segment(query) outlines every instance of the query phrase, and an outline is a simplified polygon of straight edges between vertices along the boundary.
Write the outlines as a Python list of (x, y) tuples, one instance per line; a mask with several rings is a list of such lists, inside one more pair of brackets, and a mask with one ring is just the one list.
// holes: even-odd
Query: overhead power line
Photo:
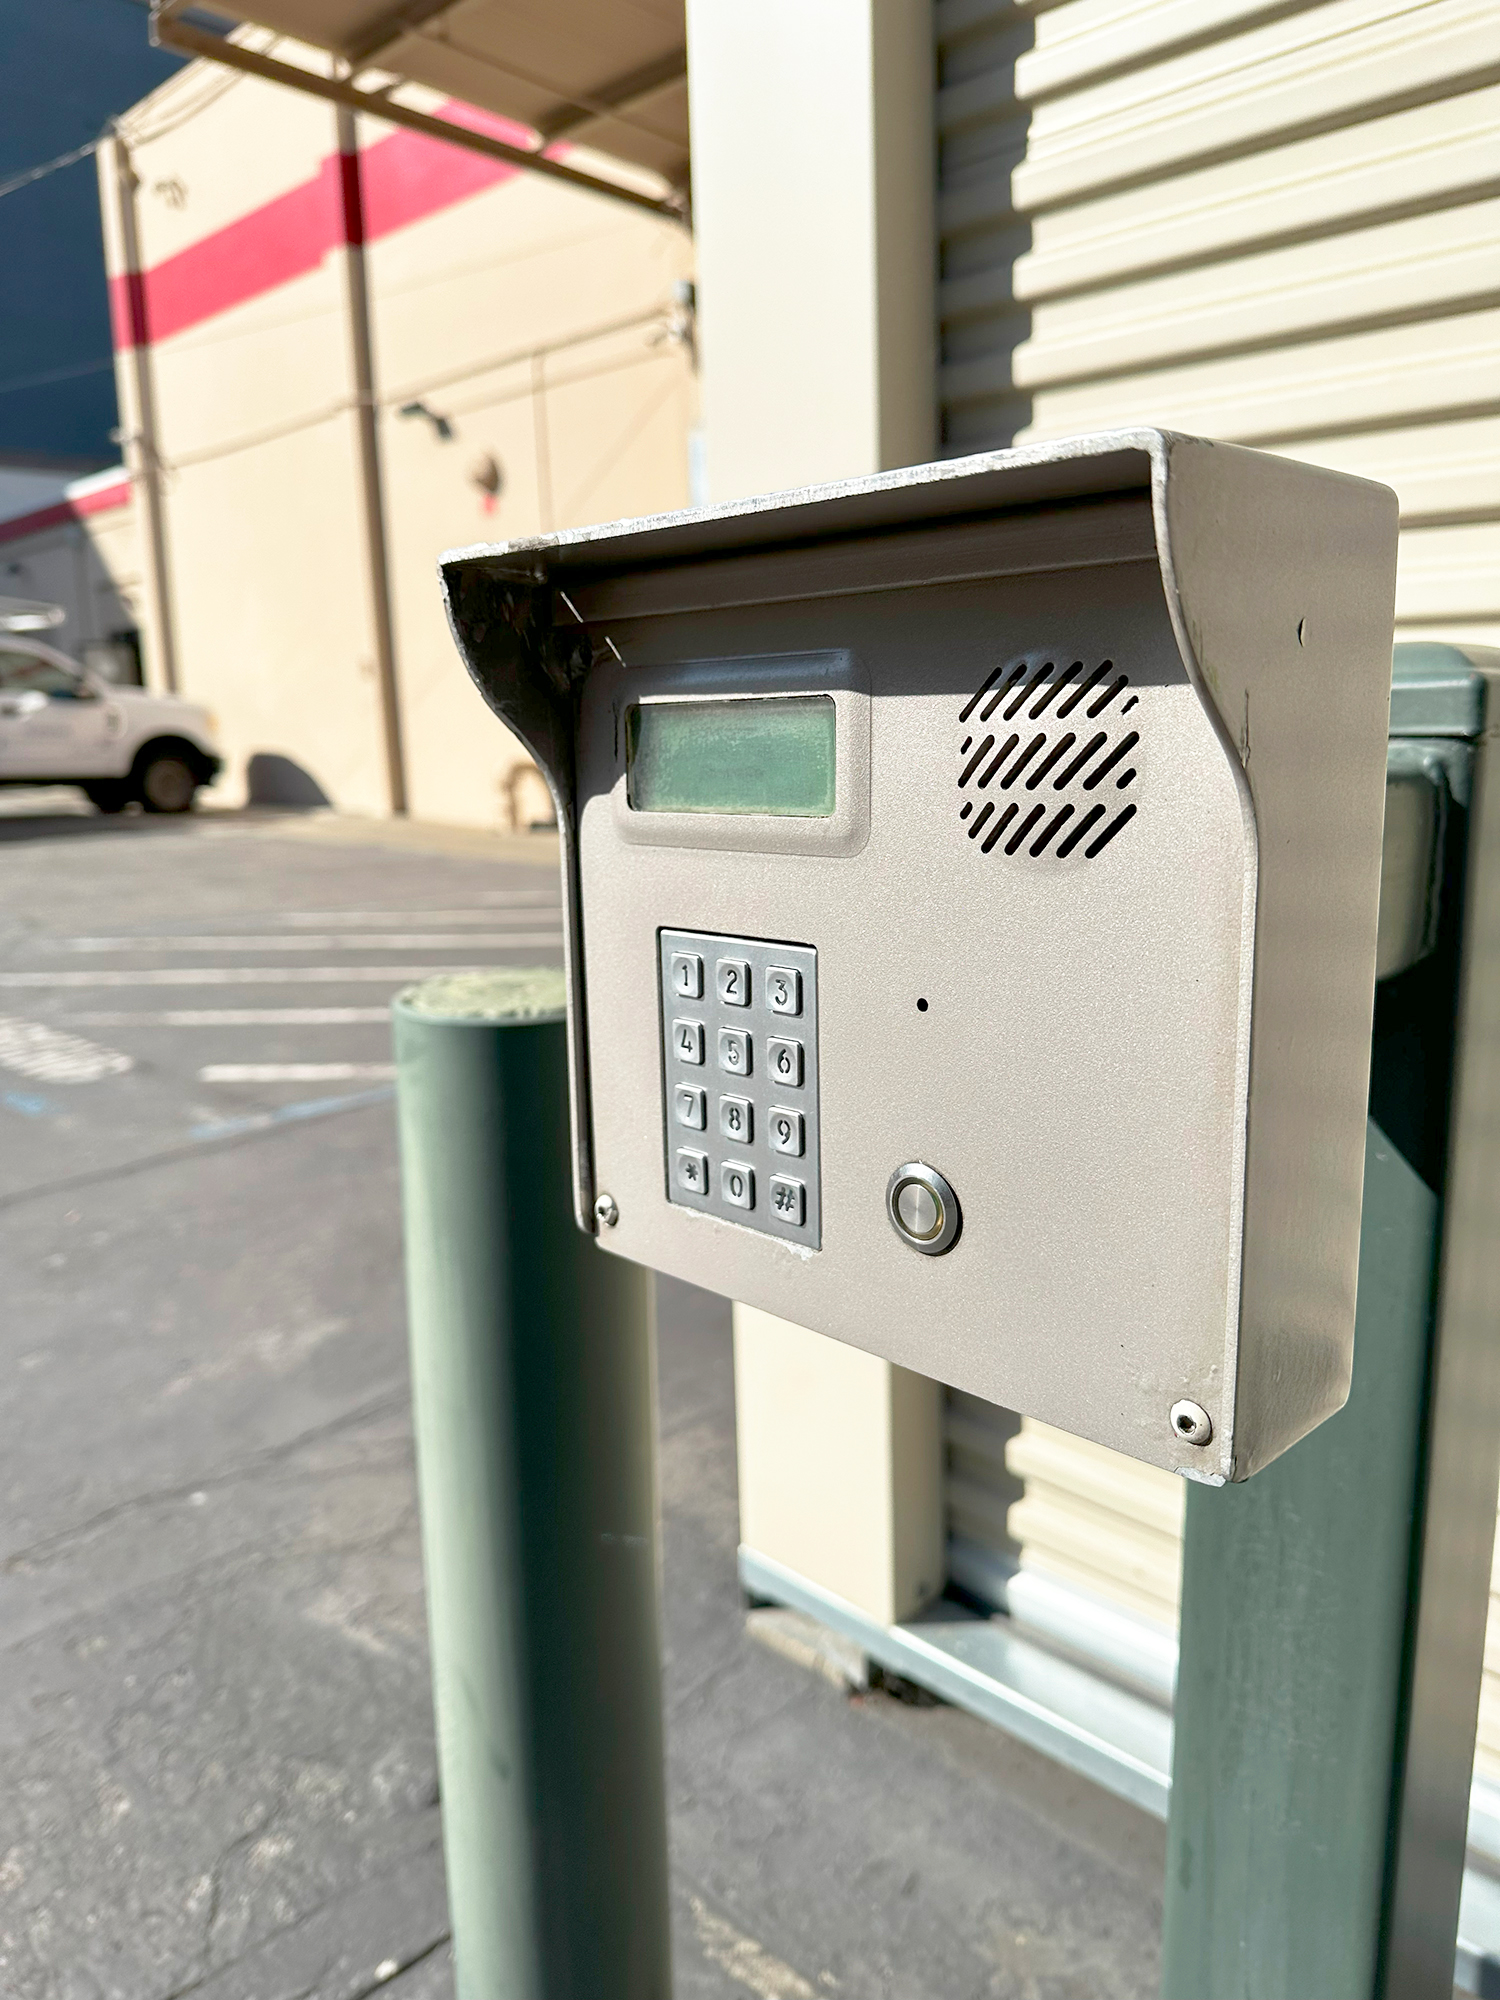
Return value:
[(0, 199), (31, 183), (41, 179), (60, 169), (73, 164), (94, 153), (101, 142), (97, 137), (87, 143), (49, 161), (29, 169), (0, 183)]

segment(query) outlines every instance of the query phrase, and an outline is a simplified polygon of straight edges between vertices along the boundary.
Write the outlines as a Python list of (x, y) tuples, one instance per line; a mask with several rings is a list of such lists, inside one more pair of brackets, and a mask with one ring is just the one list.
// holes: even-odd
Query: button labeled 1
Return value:
[(674, 953), (671, 964), (671, 980), (674, 993), (679, 997), (698, 1000), (703, 995), (703, 960), (697, 953)]

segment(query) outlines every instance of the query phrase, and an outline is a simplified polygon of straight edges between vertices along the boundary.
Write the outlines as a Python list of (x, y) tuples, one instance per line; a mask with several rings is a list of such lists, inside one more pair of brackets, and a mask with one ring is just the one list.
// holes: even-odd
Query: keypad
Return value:
[(818, 1123), (817, 954), (811, 946), (665, 929), (658, 934), (669, 1201), (814, 1248), (821, 1242)]

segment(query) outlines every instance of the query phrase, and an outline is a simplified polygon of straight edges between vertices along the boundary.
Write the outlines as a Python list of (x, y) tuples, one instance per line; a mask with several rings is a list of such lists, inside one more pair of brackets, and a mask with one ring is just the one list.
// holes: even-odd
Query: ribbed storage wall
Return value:
[(942, 364), (940, 398), (949, 452), (1145, 421), (1243, 442), (1385, 480), (1401, 495), (1403, 530), (1397, 609), (1401, 635), (1500, 640), (1500, 7), (1492, 0), (1328, 0), (1302, 6), (1237, 0), (1066, 0), (1050, 7), (1011, 0), (939, 0), (938, 22)]
[[(938, 0), (941, 411), (949, 454), (1140, 422), (1241, 442), (1386, 481), (1402, 500), (1397, 636), (1500, 641), (1500, 0), (1035, 0)], [(1060, 1434), (953, 1397), (948, 1414), (950, 1566), (955, 1582), (1015, 1612), (1029, 1597), (1012, 1579), (1044, 1576), (1049, 1590), (1112, 1606), (1164, 1634), (1174, 1627), (1180, 1497), (1172, 1481)], [(1477, 1770), (1500, 1780), (1500, 1598), (1493, 1594)]]

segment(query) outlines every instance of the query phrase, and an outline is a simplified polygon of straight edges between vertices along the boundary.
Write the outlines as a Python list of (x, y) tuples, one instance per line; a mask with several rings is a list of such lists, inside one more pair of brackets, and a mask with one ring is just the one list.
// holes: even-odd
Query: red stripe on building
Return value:
[[(138, 275), (115, 275), (110, 284), (112, 321), (117, 348), (163, 340), (318, 268), (330, 251), (347, 242), (372, 241), (514, 177), (521, 169), (414, 132), (400, 129), (360, 152), (357, 163), (336, 153), (325, 158), (315, 176)], [(525, 147), (533, 137), (524, 127), (452, 101), (440, 109), (452, 122)]]
[(25, 538), (49, 528), (80, 520), (87, 516), (116, 509), (127, 504), (132, 496), (128, 478), (115, 483), (0, 522), (0, 544)]

